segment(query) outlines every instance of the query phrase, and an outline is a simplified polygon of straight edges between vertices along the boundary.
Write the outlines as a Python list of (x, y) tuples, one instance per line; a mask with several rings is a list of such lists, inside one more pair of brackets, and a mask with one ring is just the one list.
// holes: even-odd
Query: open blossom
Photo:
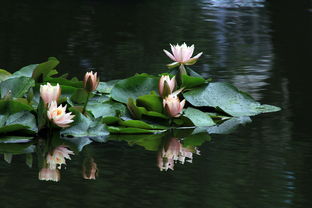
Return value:
[(95, 91), (99, 84), (99, 78), (97, 76), (97, 72), (93, 73), (93, 71), (89, 72), (87, 72), (84, 77), (83, 84), (84, 84), (84, 88), (89, 92)]
[(179, 117), (182, 111), (185, 104), (185, 99), (181, 101), (180, 100), (177, 95), (182, 91), (180, 90), (179, 90), (175, 92), (171, 94), (170, 94), (165, 98), (163, 100), (163, 105), (166, 110), (167, 114), (172, 117)]
[(177, 160), (183, 164), (186, 162), (184, 161), (190, 162), (191, 164), (193, 157), (194, 152), (195, 154), (199, 155), (199, 151), (195, 148), (197, 147), (192, 148), (188, 148), (184, 147), (183, 146), (177, 138), (170, 138), (160, 151), (159, 150), (158, 157), (158, 166), (162, 172), (162, 170), (168, 171), (167, 170), (169, 169), (174, 170), (174, 164)]
[(61, 93), (61, 89), (58, 83), (56, 86), (53, 86), (49, 83), (45, 84), (47, 85), (40, 85), (40, 95), (46, 105), (52, 102), (53, 101), (57, 101)]
[(184, 43), (181, 45), (171, 45), (170, 43), (172, 53), (168, 52), (167, 50), (163, 50), (167, 56), (173, 60), (174, 62), (168, 65), (169, 66), (176, 66), (180, 64), (191, 65), (193, 65), (202, 54), (202, 52), (193, 57), (192, 57), (194, 50), (194, 45), (190, 46), (188, 46)]
[(58, 106), (57, 105), (56, 101), (52, 101), (49, 106), (49, 108), (47, 112), (47, 115), (49, 119), (50, 120), (55, 124), (60, 127), (64, 128), (69, 126), (69, 124), (73, 122), (74, 115), (71, 115), (71, 113), (66, 113), (66, 104), (63, 108), (62, 105)]
[(39, 180), (49, 181), (53, 181), (58, 182), (60, 179), (60, 174), (59, 170), (55, 169), (46, 168), (42, 168), (39, 173), (39, 177), (38, 175)]
[[(162, 75), (159, 81), (159, 93), (161, 97), (164, 97), (173, 92), (176, 86), (176, 79), (174, 75), (174, 77), (170, 79), (171, 78), (167, 75)], [(167, 88), (169, 89), (166, 89)]]
[(55, 168), (61, 169), (62, 164), (66, 164), (66, 160), (64, 159), (69, 159), (70, 161), (70, 155), (74, 155), (74, 152), (70, 150), (66, 147), (63, 145), (56, 147), (53, 151), (53, 152), (48, 154), (46, 160), (47, 163), (50, 169), (57, 169)]

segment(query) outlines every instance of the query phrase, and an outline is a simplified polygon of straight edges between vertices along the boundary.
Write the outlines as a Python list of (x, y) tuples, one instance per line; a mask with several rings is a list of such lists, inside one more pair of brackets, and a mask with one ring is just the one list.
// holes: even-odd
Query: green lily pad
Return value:
[(7, 79), (13, 75), (9, 72), (3, 69), (0, 69), (0, 82), (1, 82)]
[(126, 79), (118, 81), (113, 88), (111, 92), (111, 95), (114, 100), (127, 104), (129, 98), (137, 99), (140, 95), (141, 96), (148, 94), (153, 91), (157, 91), (158, 87), (158, 81), (155, 77), (149, 76), (145, 74), (139, 74), (141, 75), (136, 75)]
[(0, 100), (0, 114), (4, 114), (8, 113), (11, 114), (26, 110), (26, 111), (30, 111), (34, 109), (28, 104), (26, 99), (20, 98), (14, 98), (11, 100)]
[(262, 113), (279, 111), (281, 108), (270, 105), (262, 105), (258, 102), (254, 100), (251, 96), (246, 93), (240, 91), (235, 87), (227, 83), (214, 82), (214, 83), (206, 84), (203, 86), (189, 91), (183, 94), (186, 100), (194, 106), (198, 107), (205, 106), (213, 107), (218, 108), (228, 114), (232, 116), (251, 116), (256, 115)]
[(205, 113), (197, 109), (190, 107), (189, 107), (183, 111), (183, 116), (186, 117), (191, 120), (194, 125), (199, 127), (204, 126), (208, 127), (209, 126), (215, 125), (215, 123), (211, 118), (208, 113)]
[(93, 121), (80, 113), (77, 112), (74, 123), (71, 127), (64, 129), (61, 131), (61, 135), (65, 136), (82, 137), (90, 137), (107, 136), (109, 133), (106, 128), (106, 125), (102, 123), (100, 119)]
[(119, 124), (123, 126), (132, 127), (134, 127), (144, 129), (148, 129), (163, 130), (168, 128), (163, 126), (157, 125), (149, 124), (143, 121), (137, 120), (128, 120), (124, 121), (120, 121)]
[(7, 95), (11, 95), (13, 97), (19, 98), (24, 96), (28, 91), (31, 87), (35, 86), (35, 83), (33, 79), (28, 77), (18, 77), (14, 78), (14, 77), (1, 82), (0, 84), (1, 92), (1, 96), (2, 98)]
[(204, 79), (201, 77), (195, 77), (186, 75), (182, 75), (182, 86), (180, 87), (185, 87), (183, 88), (188, 89), (196, 87), (205, 83), (205, 79)]
[(55, 57), (51, 57), (47, 59), (49, 60), (48, 61), (38, 64), (34, 70), (33, 69), (32, 77), (35, 81), (39, 82), (43, 82), (45, 79), (50, 73), (59, 63), (59, 62)]
[(108, 130), (110, 133), (117, 134), (142, 134), (159, 133), (165, 131), (163, 130), (158, 130), (146, 129), (131, 127), (122, 127), (108, 126)]
[(87, 109), (87, 110), (91, 112), (95, 118), (111, 116), (124, 115), (126, 112), (126, 108), (123, 104), (112, 101), (107, 101), (103, 103), (96, 103), (88, 104)]
[(96, 90), (97, 91), (101, 93), (108, 94), (109, 94), (115, 85), (119, 80), (110, 80), (112, 81), (104, 82), (100, 82)]
[(0, 127), (0, 134), (17, 131), (24, 130), (26, 130), (33, 133), (37, 132), (38, 130), (36, 123), (36, 119), (35, 119), (34, 115), (27, 111), (23, 111), (8, 116), (6, 115), (0, 115), (0, 120), (4, 120), (5, 118), (5, 122), (1, 122), (2, 124)]
[(33, 138), (33, 137), (17, 136), (7, 136), (1, 137), (0, 135), (0, 143), (25, 143), (30, 142)]
[(159, 95), (154, 95), (151, 94), (147, 95), (139, 96), (136, 101), (137, 106), (145, 107), (148, 111), (153, 111), (157, 112), (162, 113), (163, 109), (163, 105), (161, 97), (157, 96)]

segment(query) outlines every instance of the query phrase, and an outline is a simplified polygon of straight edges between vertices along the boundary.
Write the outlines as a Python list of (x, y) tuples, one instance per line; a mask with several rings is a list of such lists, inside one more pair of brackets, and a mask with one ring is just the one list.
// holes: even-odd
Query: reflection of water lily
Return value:
[(86, 162), (83, 167), (83, 178), (86, 179), (91, 179), (95, 180), (98, 174), (98, 170), (97, 165), (94, 161), (93, 158), (92, 159)]
[[(171, 78), (167, 75), (162, 75), (159, 81), (159, 93), (161, 97), (164, 97), (173, 92), (176, 85), (176, 80), (174, 75), (174, 77), (170, 79)], [(164, 94), (164, 93), (168, 93), (169, 94)], [(169, 89), (164, 89), (167, 88)], [(163, 92), (166, 91), (168, 92)]]
[(169, 95), (165, 98), (163, 100), (163, 105), (167, 112), (169, 116), (174, 117), (179, 117), (184, 107), (185, 103), (185, 99), (181, 101), (180, 100), (177, 95), (181, 90), (179, 90)]
[(167, 50), (163, 50), (168, 57), (174, 61), (174, 62), (169, 65), (174, 66), (180, 64), (191, 65), (195, 63), (196, 63), (197, 59), (202, 55), (202, 52), (193, 57), (192, 57), (194, 50), (194, 45), (190, 46), (188, 46), (184, 43), (181, 45), (171, 45), (170, 43), (172, 53), (168, 52)]
[(47, 113), (48, 118), (55, 124), (60, 127), (64, 128), (69, 126), (69, 124), (73, 122), (74, 115), (71, 115), (71, 113), (66, 113), (66, 104), (63, 108), (62, 105), (58, 106), (57, 105), (56, 101), (52, 101), (49, 106)]
[(52, 102), (53, 101), (57, 101), (61, 93), (61, 89), (58, 83), (56, 86), (53, 86), (49, 83), (45, 84), (47, 85), (40, 85), (40, 95), (42, 99), (46, 105)]
[(60, 146), (59, 146), (53, 150), (52, 154), (49, 153), (47, 156), (46, 161), (47, 159), (47, 163), (50, 169), (57, 169), (55, 168), (61, 169), (61, 165), (66, 163), (65, 159), (71, 159), (70, 156), (70, 155), (74, 155), (74, 152), (68, 149), (64, 146), (62, 145)]
[(39, 173), (39, 177), (38, 175), (39, 180), (49, 181), (53, 181), (58, 182), (60, 179), (60, 174), (59, 170), (55, 169), (46, 168), (42, 168)]
[(158, 154), (158, 166), (162, 172), (162, 170), (168, 171), (166, 170), (170, 169), (173, 170), (174, 168), (174, 162), (178, 161), (184, 164), (185, 162), (186, 161), (191, 163), (193, 158), (193, 154), (195, 154), (199, 155), (199, 152), (196, 147), (192, 148), (188, 147), (183, 147), (183, 146), (177, 138), (170, 138)]
[(83, 84), (84, 84), (84, 88), (88, 91), (91, 92), (95, 90), (96, 90), (96, 89), (99, 84), (99, 79), (97, 75), (97, 72), (93, 73), (91, 70), (91, 72), (87, 72), (84, 77)]

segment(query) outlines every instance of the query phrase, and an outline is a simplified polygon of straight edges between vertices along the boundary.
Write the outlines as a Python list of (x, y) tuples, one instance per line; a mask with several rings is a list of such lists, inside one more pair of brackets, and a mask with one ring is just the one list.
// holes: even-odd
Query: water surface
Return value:
[[(58, 70), (81, 78), (85, 72), (91, 69), (98, 71), (102, 80), (125, 78), (136, 73), (146, 72), (156, 74), (167, 71), (165, 65), (171, 61), (163, 54), (162, 49), (169, 49), (169, 43), (184, 43), (195, 44), (195, 52), (204, 51), (203, 55), (193, 69), (205, 76), (215, 80), (231, 82), (241, 89), (248, 92), (260, 102), (280, 106), (283, 111), (252, 117), (252, 122), (240, 126), (230, 134), (211, 134), (211, 140), (197, 147), (200, 151), (200, 155), (193, 155), (193, 163), (175, 164), (174, 170), (160, 171), (157, 165), (157, 151), (147, 150), (141, 145), (110, 139), (105, 143), (92, 143), (84, 147), (84, 151), (75, 154), (61, 171), (61, 179), (59, 183), (38, 181), (38, 162), (34, 154), (32, 169), (25, 164), (25, 155), (14, 155), (9, 165), (4, 156), (0, 156), (0, 207), (79, 207), (162, 207), (261, 208), (310, 207), (312, 190), (312, 147), (309, 116), (311, 103), (309, 86), (310, 80), (308, 73), (311, 68), (312, 24), (311, 7), (303, 1), (294, 3), (272, 1), (266, 2), (260, 0), (248, 1), (229, 0), (219, 1), (208, 0), (188, 1), (148, 1), (138, 0), (134, 1), (53, 1), (49, 2), (33, 1), (2, 1), (0, 9), (0, 67), (13, 72), (25, 65), (45, 61), (48, 56), (56, 56), (61, 62)], [(82, 176), (83, 160), (87, 157), (92, 157), (98, 166), (99, 174), (96, 180), (85, 180)]]

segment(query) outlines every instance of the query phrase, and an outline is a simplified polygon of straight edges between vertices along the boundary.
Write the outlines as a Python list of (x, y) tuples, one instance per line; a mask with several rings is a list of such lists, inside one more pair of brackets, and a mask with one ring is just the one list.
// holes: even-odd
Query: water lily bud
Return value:
[(178, 117), (180, 116), (182, 111), (185, 104), (185, 99), (180, 102), (180, 101), (177, 95), (177, 94), (182, 91), (180, 90), (169, 95), (165, 98), (163, 100), (163, 105), (166, 110), (167, 114), (172, 117)]
[(168, 57), (174, 61), (173, 63), (167, 65), (170, 67), (170, 68), (178, 66), (182, 64), (183, 65), (191, 65), (195, 64), (197, 60), (202, 54), (202, 52), (193, 57), (192, 57), (194, 50), (194, 45), (190, 46), (188, 46), (184, 43), (181, 45), (171, 45), (170, 43), (172, 53), (168, 52), (167, 50), (163, 50)]
[(174, 90), (176, 86), (176, 80), (174, 75), (174, 77), (170, 79), (171, 78), (167, 75), (162, 75), (159, 81), (159, 93), (161, 97), (165, 97), (172, 93)]
[(49, 105), (49, 108), (47, 112), (47, 115), (49, 119), (50, 120), (55, 124), (60, 127), (65, 128), (65, 127), (69, 127), (69, 124), (73, 122), (74, 115), (71, 115), (71, 113), (66, 113), (66, 104), (63, 108), (62, 105), (58, 106), (57, 105), (56, 101), (52, 101)]
[(42, 99), (46, 105), (52, 102), (53, 101), (57, 101), (59, 97), (61, 94), (61, 89), (59, 84), (58, 84), (55, 86), (53, 86), (49, 83), (45, 84), (47, 85), (40, 85), (40, 95)]
[(99, 78), (97, 76), (97, 72), (93, 73), (92, 71), (90, 72), (88, 72), (85, 74), (83, 84), (84, 82), (84, 87), (88, 92), (92, 92), (92, 91), (96, 90), (96, 89), (99, 84)]
[(39, 177), (38, 175), (39, 180), (50, 181), (58, 182), (60, 179), (60, 174), (59, 170), (56, 169), (42, 168), (39, 173)]

